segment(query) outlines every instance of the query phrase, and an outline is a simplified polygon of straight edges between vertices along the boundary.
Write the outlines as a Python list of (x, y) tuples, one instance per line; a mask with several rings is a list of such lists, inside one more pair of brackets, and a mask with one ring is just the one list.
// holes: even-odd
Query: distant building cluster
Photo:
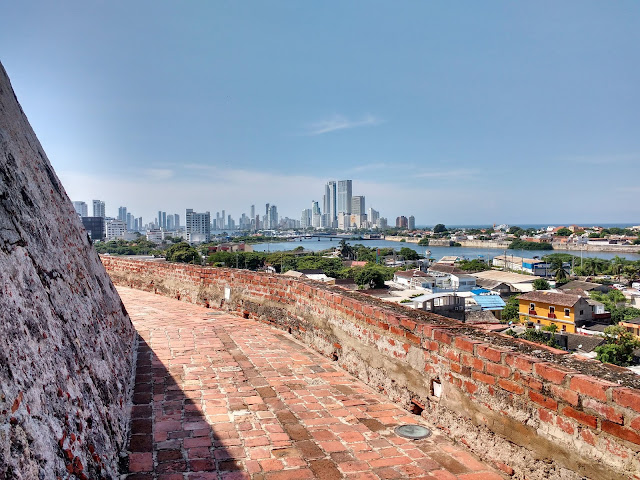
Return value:
[(321, 210), (319, 201), (312, 200), (310, 208), (302, 210), (300, 223), (299, 227), (303, 229), (336, 229), (346, 231), (354, 229), (387, 229), (387, 219), (380, 216), (379, 212), (372, 208), (366, 209), (365, 196), (359, 195), (353, 195), (353, 180), (330, 180), (325, 185)]
[[(244, 213), (236, 220), (224, 210), (216, 212), (214, 217), (210, 212), (196, 212), (192, 209), (186, 209), (183, 226), (179, 214), (159, 210), (156, 218), (152, 221), (144, 224), (142, 219), (129, 212), (126, 206), (119, 206), (117, 217), (107, 217), (105, 213), (105, 201), (93, 200), (93, 215), (89, 217), (88, 204), (82, 201), (74, 201), (73, 204), (92, 240), (136, 239), (143, 233), (148, 240), (159, 243), (170, 237), (180, 237), (192, 243), (208, 242), (214, 232), (234, 231), (261, 232), (268, 234), (281, 230), (291, 230), (324, 229), (348, 231), (357, 229), (370, 230), (374, 229), (383, 230), (388, 228), (387, 218), (380, 216), (380, 212), (371, 207), (367, 209), (365, 195), (353, 195), (353, 180), (331, 180), (326, 183), (321, 201), (311, 200), (311, 208), (303, 209), (300, 219), (293, 219), (279, 216), (278, 207), (267, 202), (261, 215), (255, 205), (251, 205), (249, 215)], [(396, 218), (396, 228), (415, 230), (415, 220), (413, 216)]]

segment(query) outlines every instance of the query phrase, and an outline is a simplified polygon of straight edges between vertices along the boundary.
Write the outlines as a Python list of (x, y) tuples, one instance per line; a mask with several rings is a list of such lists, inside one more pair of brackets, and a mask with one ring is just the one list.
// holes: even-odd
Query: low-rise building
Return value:
[(105, 224), (105, 238), (107, 241), (117, 239), (124, 239), (127, 231), (126, 225), (125, 221), (113, 219), (108, 219)]
[(548, 276), (552, 274), (551, 265), (543, 260), (539, 259), (533, 259), (508, 255), (499, 255), (493, 258), (493, 265), (500, 268), (511, 271), (521, 271), (538, 276)]
[(623, 327), (629, 332), (633, 334), (639, 339), (640, 339), (640, 317), (635, 319), (629, 320), (624, 320), (619, 323), (619, 325)]
[(423, 310), (450, 318), (464, 321), (465, 317), (465, 299), (453, 293), (431, 293), (422, 295), (412, 299), (412, 308)]
[(531, 322), (543, 326), (556, 325), (559, 331), (566, 331), (575, 334), (576, 328), (593, 319), (592, 307), (585, 298), (580, 296), (546, 291), (533, 291), (519, 296), (519, 317), (521, 322), (526, 323)]

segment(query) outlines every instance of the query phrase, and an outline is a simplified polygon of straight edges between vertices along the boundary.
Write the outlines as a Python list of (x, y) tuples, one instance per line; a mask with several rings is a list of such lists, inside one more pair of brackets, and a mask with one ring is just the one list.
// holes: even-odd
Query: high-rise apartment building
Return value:
[(104, 240), (105, 228), (105, 219), (102, 217), (94, 217), (82, 217), (82, 222), (90, 237), (93, 241), (100, 240)]
[(353, 196), (352, 199), (351, 215), (358, 215), (360, 216), (365, 215), (365, 197), (363, 196)]
[(105, 239), (108, 240), (119, 239), (124, 238), (127, 231), (126, 225), (126, 221), (113, 219), (111, 220), (107, 220), (105, 224)]
[(337, 186), (337, 213), (351, 214), (352, 200), (352, 180), (339, 180)]
[(368, 211), (368, 220), (372, 226), (377, 226), (378, 224), (379, 216), (379, 212), (373, 209), (374, 208), (369, 208)]
[(118, 212), (118, 219), (126, 224), (127, 216), (127, 208), (125, 207), (119, 207)]
[(279, 221), (278, 216), (277, 206), (275, 205), (271, 205), (270, 210), (269, 217), (270, 225), (269, 229), (274, 229), (278, 228)]
[(410, 216), (408, 219), (408, 229), (411, 230), (415, 230), (415, 218), (414, 216)]
[(312, 215), (311, 226), (315, 228), (320, 228), (321, 226), (321, 212), (319, 206), (319, 202), (315, 201), (312, 201)]
[(324, 226), (334, 228), (337, 226), (337, 186), (336, 181), (329, 181), (325, 186), (324, 200), (323, 203)]
[(100, 217), (104, 218), (106, 216), (105, 213), (105, 202), (100, 200), (93, 200), (93, 216), (96, 217)]
[(210, 212), (200, 213), (194, 212), (193, 209), (186, 209), (186, 229), (187, 241), (191, 243), (206, 243), (210, 241), (210, 231), (211, 225)]
[(75, 210), (80, 217), (88, 217), (88, 209), (87, 204), (83, 201), (72, 201)]
[(303, 211), (302, 209), (300, 224), (302, 229), (304, 229), (308, 228), (312, 226), (312, 210), (310, 209), (304, 209)]
[(400, 216), (396, 218), (396, 228), (404, 228), (404, 229), (408, 228), (408, 219), (404, 216)]

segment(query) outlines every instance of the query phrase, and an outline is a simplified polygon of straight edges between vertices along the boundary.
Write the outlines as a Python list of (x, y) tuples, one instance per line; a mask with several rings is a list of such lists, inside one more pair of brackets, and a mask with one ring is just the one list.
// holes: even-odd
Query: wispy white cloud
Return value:
[(172, 178), (175, 174), (173, 170), (169, 169), (161, 169), (155, 168), (157, 169), (146, 169), (144, 172), (150, 180), (164, 180)]
[(363, 172), (375, 170), (381, 170), (386, 169), (397, 168), (403, 165), (397, 164), (393, 164), (382, 162), (374, 163), (360, 165), (347, 169), (344, 173), (350, 174)]
[(442, 179), (449, 178), (468, 178), (474, 176), (476, 176), (480, 174), (479, 170), (475, 169), (453, 169), (449, 170), (437, 170), (421, 172), (412, 174), (413, 177), (424, 178)]
[(640, 162), (640, 153), (628, 153), (626, 154), (596, 155), (574, 155), (559, 157), (558, 160), (570, 163), (585, 165), (613, 165), (631, 163), (636, 163)]
[(350, 119), (342, 115), (337, 114), (330, 118), (314, 123), (310, 125), (304, 135), (315, 136), (341, 130), (370, 126), (375, 126), (383, 123), (382, 119), (373, 115), (368, 114), (358, 119)]

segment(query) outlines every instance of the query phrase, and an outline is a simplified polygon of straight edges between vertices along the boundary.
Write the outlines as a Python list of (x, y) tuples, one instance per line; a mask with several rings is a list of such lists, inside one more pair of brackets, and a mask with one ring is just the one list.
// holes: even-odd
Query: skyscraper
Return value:
[(351, 213), (354, 215), (358, 215), (360, 216), (365, 215), (365, 197), (363, 196), (353, 196), (352, 198), (352, 202)]
[(312, 216), (311, 225), (315, 228), (320, 228), (321, 224), (321, 214), (319, 206), (319, 203), (316, 201), (312, 201)]
[(195, 212), (191, 209), (186, 209), (186, 227), (187, 241), (192, 243), (209, 242), (210, 238), (210, 212), (200, 213)]
[(87, 204), (83, 201), (73, 201), (73, 205), (76, 212), (82, 217), (88, 217), (88, 209)]
[(415, 218), (413, 215), (408, 218), (408, 229), (411, 230), (415, 230)]
[(127, 216), (127, 208), (125, 207), (119, 207), (118, 212), (118, 219), (126, 224)]
[(93, 200), (93, 216), (96, 217), (100, 217), (104, 218), (105, 216), (105, 202), (100, 200)]
[(329, 181), (325, 186), (325, 190), (323, 206), (323, 212), (325, 220), (324, 222), (327, 227), (335, 228), (337, 225), (337, 210), (336, 199), (337, 191), (336, 186), (336, 181)]
[(301, 228), (304, 229), (311, 227), (311, 222), (312, 210), (310, 209), (304, 209), (303, 211), (302, 209), (300, 224), (301, 222)]
[(269, 218), (270, 222), (270, 229), (274, 229), (278, 228), (278, 215), (277, 206), (275, 205), (271, 205), (270, 210)]
[(379, 212), (373, 209), (374, 208), (369, 208), (368, 211), (368, 221), (370, 222), (371, 226), (375, 226), (378, 224), (379, 216)]
[(352, 180), (339, 180), (337, 186), (337, 213), (351, 214), (352, 200)]

